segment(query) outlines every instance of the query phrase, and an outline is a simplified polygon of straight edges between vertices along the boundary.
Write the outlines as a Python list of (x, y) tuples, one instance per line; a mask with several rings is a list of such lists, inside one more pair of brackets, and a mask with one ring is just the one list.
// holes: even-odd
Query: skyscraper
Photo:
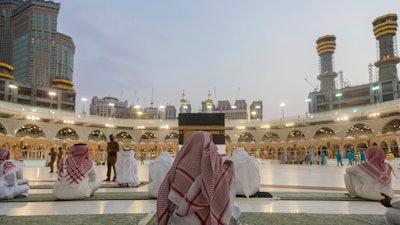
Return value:
[[(58, 109), (75, 111), (75, 99), (76, 95), (73, 82), (73, 60), (75, 48), (72, 38), (64, 34), (57, 32), (57, 19), (60, 8), (60, 4), (52, 1), (36, 0), (1, 0), (0, 5), (0, 61), (11, 65), (14, 69), (13, 73), (14, 79), (18, 87), (18, 94), (24, 93), (25, 97), (18, 97), (18, 103), (28, 104), (35, 106), (49, 107), (48, 101), (50, 98), (50, 107)], [(49, 97), (49, 92), (55, 93)]]

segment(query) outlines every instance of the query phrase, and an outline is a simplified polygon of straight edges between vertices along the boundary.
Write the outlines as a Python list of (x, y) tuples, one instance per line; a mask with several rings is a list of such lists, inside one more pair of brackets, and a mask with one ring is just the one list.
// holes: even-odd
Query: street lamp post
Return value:
[(10, 84), (9, 87), (11, 90), (11, 102), (14, 103), (15, 97), (14, 98), (15, 92), (15, 91), (17, 88), (17, 86), (13, 84)]
[[(110, 111), (110, 114), (109, 112), (107, 116), (109, 117), (114, 117), (113, 116), (113, 107), (116, 105), (113, 103), (108, 103), (108, 107), (109, 106), (112, 108), (108, 111)], [(110, 115), (111, 113), (111, 116)]]
[(52, 101), (53, 97), (57, 94), (55, 92), (51, 91), (50, 93), (49, 91), (50, 99), (50, 110), (52, 110)]
[(281, 103), (280, 106), (282, 109), (282, 121), (284, 121), (285, 120), (284, 115), (284, 111), (285, 103)]
[(309, 114), (313, 111), (312, 108), (312, 104), (311, 106), (312, 100), (309, 98), (304, 101), (307, 102), (308, 106), (308, 115), (311, 115)]
[(379, 101), (379, 96), (377, 96), (377, 93), (379, 89), (379, 86), (373, 86), (372, 89), (374, 92), (374, 97), (375, 103), (378, 103)]
[(141, 117), (143, 113), (142, 111), (138, 111), (137, 113), (139, 121), (140, 119), (141, 121)]
[(252, 111), (251, 114), (251, 119), (256, 119), (257, 116), (257, 112), (256, 111)]
[(334, 96), (338, 97), (338, 102), (339, 104), (338, 105), (339, 110), (341, 106), (340, 101), (342, 94), (343, 93), (338, 93)]
[(159, 108), (161, 112), (160, 120), (161, 118), (161, 120), (165, 120), (165, 106), (161, 105), (160, 104)]
[(85, 108), (84, 110), (85, 104), (85, 103), (87, 100), (88, 99), (84, 97), (82, 98), (81, 99), (81, 100), (83, 104), (82, 110), (82, 114), (85, 114)]

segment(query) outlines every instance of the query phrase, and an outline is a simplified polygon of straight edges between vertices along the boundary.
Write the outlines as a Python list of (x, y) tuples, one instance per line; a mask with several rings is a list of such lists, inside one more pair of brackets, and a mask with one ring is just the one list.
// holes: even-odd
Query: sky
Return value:
[[(319, 75), (319, 59), (316, 49), (316, 40), (321, 36), (332, 34), (336, 36), (336, 50), (334, 56), (334, 71), (343, 71), (343, 80), (352, 86), (369, 83), (368, 64), (377, 61), (378, 57), (372, 22), (377, 17), (390, 13), (400, 14), (400, 1), (396, 0), (264, 0), (190, 0), (119, 0), (114, 1), (98, 0), (60, 0), (61, 5), (58, 21), (58, 31), (72, 37), (75, 46), (73, 83), (77, 94), (77, 112), (82, 111), (82, 107), (89, 107), (92, 97), (115, 97), (132, 105), (148, 106), (174, 105), (179, 113), (180, 100), (183, 92), (192, 106), (192, 112), (198, 112), (201, 108), (201, 102), (207, 99), (209, 92), (216, 105), (218, 100), (227, 100), (233, 104), (236, 100), (245, 99), (248, 106), (254, 101), (262, 100), (264, 119), (279, 119), (282, 115), (281, 103), (285, 103), (283, 110), (286, 118), (306, 115), (308, 109), (306, 101), (309, 92), (320, 86)], [(83, 97), (89, 100), (85, 103), (81, 101)]]

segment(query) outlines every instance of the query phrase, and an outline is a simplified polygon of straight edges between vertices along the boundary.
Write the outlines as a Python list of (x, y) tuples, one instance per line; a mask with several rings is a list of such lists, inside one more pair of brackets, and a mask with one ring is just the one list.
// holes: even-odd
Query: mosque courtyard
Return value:
[[(327, 166), (315, 165), (293, 165), (279, 164), (273, 161), (260, 161), (260, 170), (261, 182), (260, 191), (270, 192), (274, 198), (236, 198), (236, 202), (243, 214), (250, 213), (258, 213), (256, 215), (281, 215), (290, 216), (317, 215), (321, 216), (334, 214), (342, 216), (355, 215), (360, 217), (373, 215), (384, 224), (383, 215), (386, 209), (379, 202), (360, 200), (355, 201), (345, 195), (346, 191), (343, 178), (347, 165), (338, 168), (335, 160), (328, 160)], [(21, 218), (22, 221), (11, 224), (24, 224), (22, 218), (28, 216), (35, 218), (36, 224), (52, 224), (48, 222), (41, 221), (41, 216), (55, 216), (72, 215), (76, 217), (88, 215), (116, 216), (121, 215), (141, 215), (138, 224), (153, 224), (156, 208), (156, 199), (134, 200), (109, 199), (105, 200), (53, 201), (49, 200), (37, 201), (31, 201), (27, 199), (23, 201), (8, 201), (0, 203), (0, 224), (8, 224), (6, 218)], [(31, 187), (30, 197), (47, 193), (52, 193), (51, 187), (57, 179), (57, 173), (49, 173), (49, 168), (44, 166), (44, 161), (36, 160), (26, 161), (23, 171), (25, 177), (29, 179)], [(137, 188), (117, 188), (114, 182), (103, 182), (103, 186), (96, 193), (105, 195), (119, 192), (123, 193), (132, 192), (142, 193), (147, 191), (147, 185), (144, 184)], [(139, 165), (139, 179), (143, 182), (148, 181), (148, 165), (149, 161), (145, 161), (144, 165)], [(97, 166), (97, 177), (103, 181), (106, 177), (106, 166)], [(400, 179), (393, 176), (393, 185), (396, 196), (400, 196)], [(396, 173), (400, 176), (399, 164), (400, 160), (394, 160), (392, 165)], [(334, 224), (334, 221), (315, 221), (315, 224)], [(257, 224), (260, 222), (244, 222), (241, 224)], [(280, 223), (278, 224), (300, 224), (299, 223)], [(71, 221), (64, 224), (74, 224)], [(29, 224), (35, 224), (32, 220)], [(364, 221), (357, 224), (365, 224)], [(55, 219), (54, 224), (58, 224)]]

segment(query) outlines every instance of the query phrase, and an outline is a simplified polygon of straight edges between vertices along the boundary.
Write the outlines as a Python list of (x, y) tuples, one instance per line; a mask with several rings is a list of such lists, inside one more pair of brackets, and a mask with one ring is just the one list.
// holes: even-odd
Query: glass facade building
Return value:
[(30, 95), (29, 99), (21, 100), (19, 103), (41, 106), (41, 97), (38, 90), (45, 90), (45, 92), (56, 92), (53, 101), (54, 105), (59, 109), (75, 111), (75, 98), (76, 94), (73, 85), (73, 69), (75, 46), (71, 37), (61, 33), (57, 32), (57, 21), (60, 8), (60, 3), (56, 3), (52, 1), (36, 0), (21, 1), (15, 0), (0, 0), (0, 12), (2, 17), (0, 20), (0, 61), (9, 64), (14, 68), (13, 72), (14, 80), (17, 86), (27, 88)]

